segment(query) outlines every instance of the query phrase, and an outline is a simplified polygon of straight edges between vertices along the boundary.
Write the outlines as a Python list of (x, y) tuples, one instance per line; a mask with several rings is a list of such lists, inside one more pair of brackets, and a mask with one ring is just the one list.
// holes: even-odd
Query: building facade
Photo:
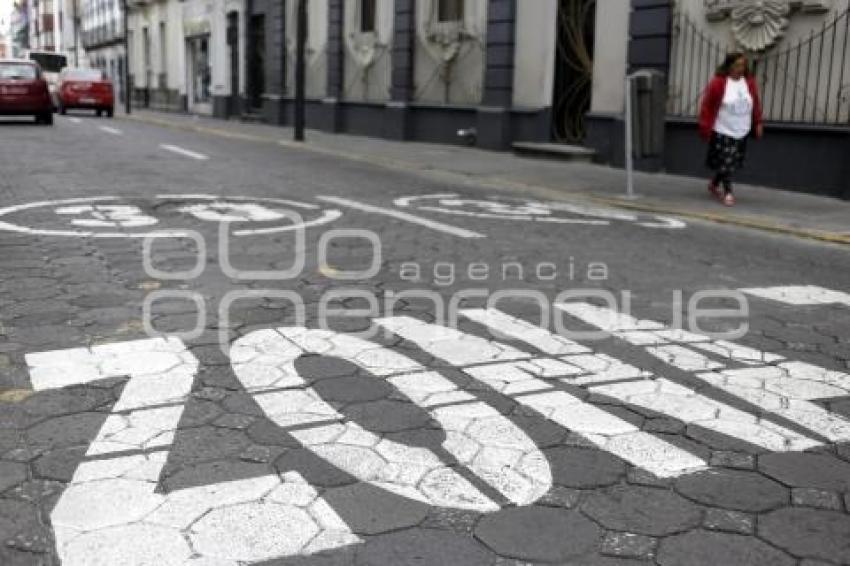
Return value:
[(126, 63), (124, 53), (124, 29), (123, 6), (122, 0), (80, 0), (79, 15), (79, 40), (85, 52), (86, 66), (102, 69), (113, 82), (116, 96), (120, 99), (125, 91), (124, 80), (124, 67)]
[(129, 65), (134, 102), (137, 106), (225, 117), (240, 112), (244, 61), (243, 52), (243, 2), (239, 0), (166, 0), (162, 1), (136, 0), (131, 3), (128, 21)]
[(28, 28), (28, 48), (47, 51), (60, 51), (62, 38), (61, 29), (62, 18), (60, 14), (61, 2), (57, 0), (29, 0), (26, 4)]
[[(702, 175), (703, 150), (695, 134), (695, 117), (702, 89), (722, 55), (733, 49), (749, 52), (764, 92), (770, 136), (753, 151), (747, 181), (848, 197), (850, 133), (850, 0), (774, 0), (766, 3), (743, 0), (309, 0), (306, 57), (307, 124), (312, 128), (395, 139), (476, 144), (483, 148), (509, 149), (516, 141), (579, 144), (595, 149), (598, 161), (619, 166), (623, 161), (625, 75), (643, 67), (661, 72), (666, 88), (661, 129), (668, 142), (658, 154), (637, 162), (642, 168)], [(130, 16), (130, 67), (137, 104), (225, 117), (239, 115), (283, 125), (293, 123), (297, 0), (133, 0)], [(812, 171), (781, 158), (779, 168), (769, 160), (801, 151), (812, 159)]]
[(695, 133), (696, 119), (704, 86), (726, 53), (739, 50), (747, 54), (761, 92), (767, 126), (765, 139), (750, 145), (747, 165), (740, 175), (742, 181), (850, 199), (850, 97), (850, 0), (778, 0), (770, 2), (751, 2), (743, 0), (631, 0), (631, 6), (612, 2), (605, 16), (606, 26), (614, 32), (596, 46), (593, 105), (586, 119), (585, 143), (598, 151), (599, 160), (616, 165), (623, 164), (623, 103), (625, 90), (620, 72), (609, 74), (602, 69), (634, 70), (645, 67), (665, 73), (667, 87), (664, 152), (642, 164), (649, 169), (689, 175), (704, 175), (704, 148)]
[(65, 55), (70, 65), (80, 60), (83, 54), (82, 47), (78, 40), (80, 0), (18, 0), (13, 6), (11, 28), (14, 51), (19, 54), (26, 49), (50, 52)]
[[(310, 0), (308, 17), (307, 74), (308, 124), (322, 129), (393, 138), (458, 143), (458, 130), (475, 131), (481, 147), (504, 148), (517, 139), (549, 140), (554, 128), (552, 106), (556, 76), (556, 17), (560, 8), (557, 0), (518, 1), (514, 0)], [(248, 21), (247, 40), (246, 107), (271, 123), (290, 124), (293, 108), (297, 0), (245, 0)], [(590, 80), (571, 104), (577, 117), (588, 109)], [(593, 36), (582, 28), (582, 39)]]

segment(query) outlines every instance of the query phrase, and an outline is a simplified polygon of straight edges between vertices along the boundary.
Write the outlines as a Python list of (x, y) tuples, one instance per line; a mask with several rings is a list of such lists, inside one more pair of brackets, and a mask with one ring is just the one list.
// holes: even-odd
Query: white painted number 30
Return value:
[(76, 216), (71, 221), (72, 225), (93, 228), (135, 228), (154, 225), (158, 223), (157, 219), (144, 213), (138, 206), (129, 205), (94, 204), (96, 205), (78, 205), (61, 207), (56, 209), (57, 214), (67, 216)]
[[(182, 342), (174, 338), (161, 338), (27, 355), (34, 390), (54, 389), (112, 377), (130, 376), (120, 398), (102, 426), (51, 515), (59, 557), (65, 566), (245, 564), (339, 548), (361, 540), (308, 480), (294, 471), (161, 493), (156, 489), (199, 365)], [(811, 401), (850, 394), (850, 376), (738, 345), (675, 329), (584, 303), (565, 303), (558, 308), (629, 343), (754, 407), (754, 415), (680, 384), (643, 371), (495, 309), (462, 310), (463, 317), (538, 350), (535, 355), (499, 342), (406, 317), (379, 318), (375, 323), (465, 373), (468, 378), (629, 463), (661, 477), (672, 477), (708, 468), (705, 460), (568, 391), (581, 387), (591, 393), (650, 410), (773, 451), (805, 450), (826, 442), (850, 442), (850, 422)], [(386, 492), (430, 505), (490, 513), (509, 505), (531, 505), (553, 486), (549, 463), (530, 437), (512, 420), (448, 378), (391, 349), (352, 336), (298, 327), (254, 331), (233, 344), (230, 354), (235, 375), (273, 422), (320, 458), (354, 478)], [(298, 371), (295, 363), (307, 353), (340, 358), (385, 381), (429, 415), (445, 432), (441, 446), (430, 448), (407, 445), (367, 429), (338, 412)]]

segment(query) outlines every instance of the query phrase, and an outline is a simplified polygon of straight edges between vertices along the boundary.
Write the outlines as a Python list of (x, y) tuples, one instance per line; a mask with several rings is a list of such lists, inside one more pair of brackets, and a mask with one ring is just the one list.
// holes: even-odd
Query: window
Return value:
[(159, 25), (160, 59), (160, 73), (162, 77), (167, 77), (167, 44), (166, 23), (162, 20)]
[(464, 15), (464, 0), (437, 0), (438, 6), (438, 22), (453, 22), (462, 20)]
[(37, 68), (33, 64), (20, 63), (2, 62), (0, 65), (0, 80), (32, 80), (37, 78)]
[(361, 0), (360, 7), (360, 31), (364, 33), (376, 31), (376, 6), (377, 0)]
[(67, 59), (64, 55), (52, 53), (39, 52), (31, 51), (29, 57), (29, 59), (38, 63), (43, 71), (47, 72), (56, 73), (60, 72), (67, 64)]
[(151, 64), (151, 49), (149, 29), (148, 27), (144, 27), (142, 31), (143, 37), (143, 58), (144, 68), (149, 71)]
[[(68, 69), (63, 72), (63, 79), (73, 81), (99, 81), (104, 80), (105, 77), (103, 71), (99, 69), (84, 69), (80, 68)], [(103, 64), (99, 59), (96, 64), (100, 68)]]

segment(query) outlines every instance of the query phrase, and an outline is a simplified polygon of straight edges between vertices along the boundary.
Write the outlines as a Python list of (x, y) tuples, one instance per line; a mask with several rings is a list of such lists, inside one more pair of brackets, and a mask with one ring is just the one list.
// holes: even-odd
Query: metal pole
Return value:
[(78, 3), (79, 0), (73, 0), (73, 23), (74, 27), (73, 31), (74, 35), (74, 66), (79, 68), (79, 60), (78, 56), (79, 52), (79, 26)]
[(295, 110), (294, 137), (295, 141), (304, 141), (305, 137), (304, 133), (306, 118), (305, 114), (306, 80), (306, 59), (307, 19), (307, 0), (298, 0), (297, 17), (297, 38), (295, 80)]
[(625, 79), (625, 147), (626, 185), (626, 198), (630, 199), (634, 199), (633, 160), (633, 137), (631, 84), (632, 76), (627, 75)]
[(131, 114), (131, 102), (130, 69), (130, 58), (128, 24), (128, 0), (122, 0), (123, 14), (123, 30), (124, 34), (123, 41), (125, 54), (124, 69), (124, 88), (125, 110), (126, 114)]
[(640, 70), (631, 74), (627, 74), (625, 78), (625, 155), (626, 181), (626, 193), (625, 198), (630, 199), (637, 199), (638, 197), (634, 192), (634, 174), (633, 143), (633, 111), (632, 88), (631, 89), (632, 80), (643, 77), (647, 77), (651, 79), (651, 73), (645, 70)]

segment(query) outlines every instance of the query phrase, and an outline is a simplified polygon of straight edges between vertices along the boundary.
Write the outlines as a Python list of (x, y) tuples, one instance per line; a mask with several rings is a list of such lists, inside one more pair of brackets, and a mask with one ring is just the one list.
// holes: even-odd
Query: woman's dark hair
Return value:
[[(728, 76), (732, 67), (738, 59), (745, 58), (746, 60), (746, 55), (744, 52), (731, 52), (726, 55), (723, 61), (716, 71), (716, 75)], [(748, 64), (744, 74), (749, 77), (750, 73), (749, 64)]]

